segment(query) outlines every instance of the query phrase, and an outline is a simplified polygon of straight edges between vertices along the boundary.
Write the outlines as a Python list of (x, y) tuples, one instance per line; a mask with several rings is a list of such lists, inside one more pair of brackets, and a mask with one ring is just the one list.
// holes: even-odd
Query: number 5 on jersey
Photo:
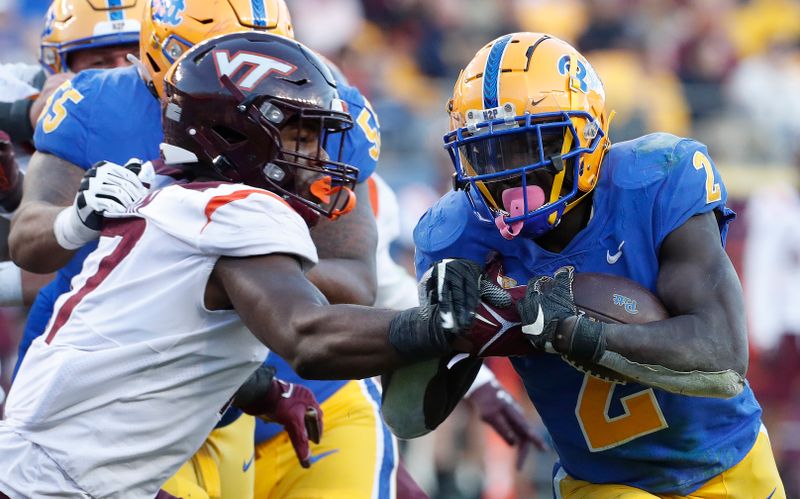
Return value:
[(83, 95), (72, 86), (70, 80), (63, 84), (49, 97), (45, 109), (47, 110), (41, 115), (42, 123), (42, 127), (45, 133), (50, 133), (57, 129), (68, 114), (66, 104), (68, 101), (76, 104), (83, 100)]

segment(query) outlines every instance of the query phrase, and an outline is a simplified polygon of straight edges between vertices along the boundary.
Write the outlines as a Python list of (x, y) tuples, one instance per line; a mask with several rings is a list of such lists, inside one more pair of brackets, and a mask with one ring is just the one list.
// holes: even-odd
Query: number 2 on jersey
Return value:
[(585, 374), (575, 411), (590, 452), (597, 452), (616, 447), (635, 439), (668, 427), (652, 388), (649, 388), (618, 399), (625, 413), (610, 418), (609, 410), (614, 394), (616, 384)]
[(693, 156), (692, 161), (696, 170), (704, 169), (706, 174), (706, 203), (708, 204), (720, 200), (722, 195), (721, 191), (720, 184), (715, 182), (714, 173), (710, 159), (705, 155), (699, 151), (696, 151)]
[(57, 129), (67, 115), (67, 110), (65, 106), (67, 101), (77, 104), (84, 98), (80, 92), (71, 86), (71, 82), (65, 82), (48, 100), (46, 110), (43, 115), (42, 127), (45, 133), (50, 133)]

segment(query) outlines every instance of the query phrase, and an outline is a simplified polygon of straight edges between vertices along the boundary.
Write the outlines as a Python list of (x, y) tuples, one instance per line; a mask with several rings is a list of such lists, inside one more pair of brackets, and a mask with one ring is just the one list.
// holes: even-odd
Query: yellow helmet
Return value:
[(181, 54), (197, 43), (216, 36), (240, 31), (257, 30), (293, 38), (293, 29), (289, 12), (284, 0), (147, 0), (143, 17), (140, 41), (140, 56), (151, 80), (150, 84), (161, 98), (164, 94), (164, 76), (171, 65)]
[(482, 48), (460, 74), (448, 105), (452, 130), (443, 139), (454, 164), (456, 186), (466, 191), (475, 212), (481, 219), (495, 223), (503, 236), (509, 239), (523, 232), (528, 236), (536, 237), (548, 231), (595, 186), (603, 158), (610, 145), (608, 134), (610, 118), (606, 113), (603, 85), (589, 62), (571, 45), (550, 35), (538, 33), (514, 33), (497, 38)]
[(139, 37), (141, 16), (145, 0), (54, 0), (47, 12), (45, 19), (45, 26), (41, 36), (40, 61), (47, 71), (53, 73), (69, 71), (67, 60), (68, 54), (73, 51), (106, 46), (138, 43)]

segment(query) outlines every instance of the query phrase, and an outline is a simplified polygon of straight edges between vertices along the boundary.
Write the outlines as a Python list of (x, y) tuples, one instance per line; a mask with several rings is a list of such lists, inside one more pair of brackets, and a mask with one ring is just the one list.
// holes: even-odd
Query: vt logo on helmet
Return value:
[[(243, 183), (272, 191), (280, 195), (309, 221), (314, 221), (319, 214), (334, 218), (351, 210), (356, 205), (353, 190), (358, 174), (356, 167), (340, 162), (343, 140), (330, 140), (342, 137), (354, 125), (350, 115), (346, 113), (329, 69), (316, 55), (300, 43), (285, 37), (250, 31), (231, 34), (210, 39), (195, 46), (178, 59), (166, 75), (162, 122), (166, 149), (182, 158), (180, 167), (190, 179), (206, 178)], [(328, 147), (329, 142), (335, 142), (339, 147)]]
[(516, 33), (500, 37), (483, 47), (460, 74), (448, 105), (452, 130), (444, 136), (444, 142), (454, 164), (456, 188), (464, 189), (477, 216), (482, 220), (496, 225), (503, 237), (510, 239), (521, 234), (530, 237), (538, 237), (556, 226), (564, 215), (595, 187), (603, 158), (610, 145), (607, 133), (611, 118), (606, 116), (604, 90), (599, 78), (587, 60), (567, 43), (543, 33)]

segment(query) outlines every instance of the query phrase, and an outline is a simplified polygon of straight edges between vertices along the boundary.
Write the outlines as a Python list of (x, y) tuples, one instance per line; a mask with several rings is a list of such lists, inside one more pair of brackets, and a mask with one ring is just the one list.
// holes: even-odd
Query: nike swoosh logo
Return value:
[(339, 449), (333, 449), (328, 451), (327, 451), (317, 455), (312, 455), (309, 459), (309, 463), (313, 464), (339, 451)]
[(777, 487), (776, 486), (770, 494), (766, 499), (771, 499), (774, 495), (777, 489)]
[(522, 330), (523, 334), (536, 336), (540, 335), (543, 331), (544, 326), (543, 315), (543, 311), (540, 303), (537, 314), (537, 318), (533, 324), (523, 325)]
[(255, 454), (253, 452), (253, 454), (248, 461), (243, 463), (242, 472), (247, 472), (252, 465), (254, 461)]
[(442, 323), (442, 329), (454, 329), (454, 321), (452, 312), (440, 312), (440, 316)]
[(292, 383), (293, 384), (289, 384), (289, 389), (285, 392), (281, 394), (281, 397), (289, 399), (287, 398), (290, 398), (292, 396), (295, 385)]
[(544, 100), (547, 98), (545, 97), (542, 98), (537, 100), (532, 100), (531, 102), (532, 106), (536, 106)]
[(606, 257), (608, 264), (612, 265), (616, 263), (622, 255), (622, 248), (625, 242), (624, 240), (623, 240), (618, 247), (618, 251), (613, 255), (611, 254), (609, 250), (607, 250), (607, 254)]

